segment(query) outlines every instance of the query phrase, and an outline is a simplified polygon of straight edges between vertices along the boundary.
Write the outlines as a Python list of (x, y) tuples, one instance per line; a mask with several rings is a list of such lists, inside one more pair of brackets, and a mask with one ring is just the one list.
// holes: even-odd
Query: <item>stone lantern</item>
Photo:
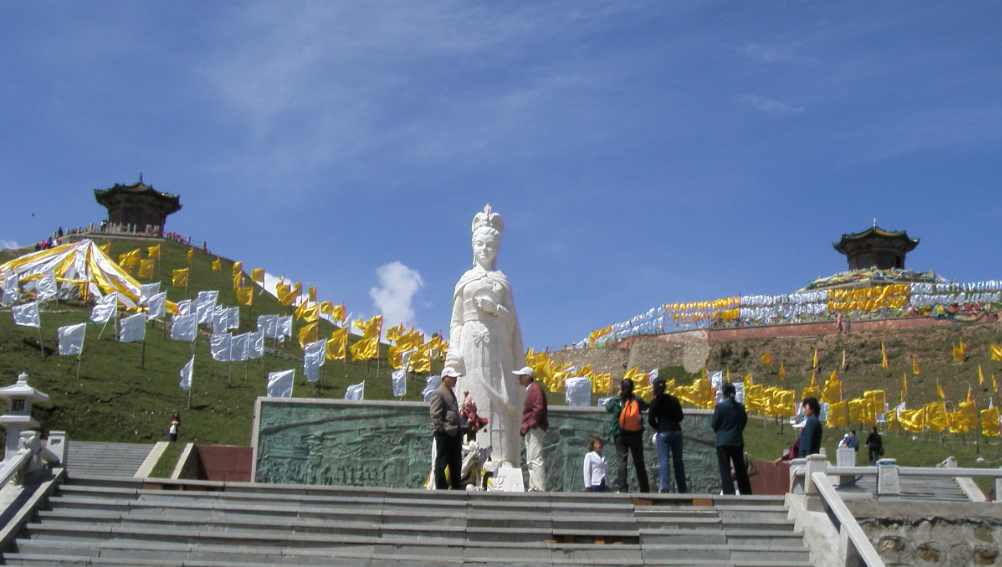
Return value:
[(28, 383), (28, 375), (22, 372), (14, 385), (0, 388), (0, 399), (9, 400), (9, 405), (7, 413), (0, 416), (0, 424), (6, 428), (6, 442), (4, 459), (9, 458), (18, 451), (20, 435), (22, 431), (35, 429), (39, 427), (39, 423), (31, 417), (32, 402), (49, 402), (49, 396), (32, 388)]

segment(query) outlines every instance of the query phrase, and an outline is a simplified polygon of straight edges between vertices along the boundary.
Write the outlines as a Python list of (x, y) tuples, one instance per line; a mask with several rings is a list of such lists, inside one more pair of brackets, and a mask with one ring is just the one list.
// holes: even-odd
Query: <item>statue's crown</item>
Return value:
[(487, 204), (482, 212), (478, 212), (474, 217), (471, 230), (474, 232), (483, 227), (487, 227), (495, 230), (499, 234), (503, 233), (504, 227), (503, 220), (499, 214), (492, 212), (491, 206)]

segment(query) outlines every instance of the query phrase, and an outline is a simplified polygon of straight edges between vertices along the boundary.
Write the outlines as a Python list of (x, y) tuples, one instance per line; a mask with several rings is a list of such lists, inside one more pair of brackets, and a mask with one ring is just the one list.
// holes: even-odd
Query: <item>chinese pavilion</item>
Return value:
[(875, 221), (872, 227), (862, 232), (853, 234), (843, 234), (840, 241), (832, 244), (835, 250), (847, 256), (849, 271), (873, 268), (884, 270), (897, 269), (901, 270), (905, 269), (905, 260), (906, 254), (914, 249), (919, 243), (919, 239), (910, 238), (905, 231), (886, 231), (876, 226)]
[(163, 231), (167, 216), (181, 209), (178, 195), (159, 192), (149, 185), (143, 183), (142, 174), (140, 174), (138, 182), (132, 185), (116, 184), (108, 189), (94, 189), (96, 201), (108, 209), (108, 223), (129, 227), (135, 232), (152, 232)]

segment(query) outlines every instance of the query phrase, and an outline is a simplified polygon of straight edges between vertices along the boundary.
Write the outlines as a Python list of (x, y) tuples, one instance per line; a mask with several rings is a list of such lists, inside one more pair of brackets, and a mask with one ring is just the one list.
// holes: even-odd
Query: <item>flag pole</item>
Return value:
[[(82, 355), (84, 345), (84, 341), (82, 338), (81, 343), (80, 351), (78, 353), (78, 361), (76, 373), (76, 379), (79, 380), (80, 374)], [(86, 326), (84, 326), (84, 338), (86, 333)]]
[(37, 327), (38, 331), (40, 351), (43, 362), (45, 357), (44, 347), (40, 321), (40, 315), (39, 318), (39, 326)]
[(231, 388), (231, 379), (232, 361), (228, 359), (228, 365), (227, 384), (227, 388)]
[(145, 334), (144, 332), (144, 337), (142, 342), (141, 355), (141, 369), (145, 369), (145, 357), (146, 341)]

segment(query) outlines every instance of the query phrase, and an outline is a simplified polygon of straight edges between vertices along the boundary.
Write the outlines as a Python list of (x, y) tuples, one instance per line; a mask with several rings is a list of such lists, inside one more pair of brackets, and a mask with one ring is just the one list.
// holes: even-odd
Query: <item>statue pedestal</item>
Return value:
[(513, 467), (506, 463), (502, 463), (500, 467), (495, 471), (491, 479), (487, 490), (493, 492), (525, 492), (522, 469)]

